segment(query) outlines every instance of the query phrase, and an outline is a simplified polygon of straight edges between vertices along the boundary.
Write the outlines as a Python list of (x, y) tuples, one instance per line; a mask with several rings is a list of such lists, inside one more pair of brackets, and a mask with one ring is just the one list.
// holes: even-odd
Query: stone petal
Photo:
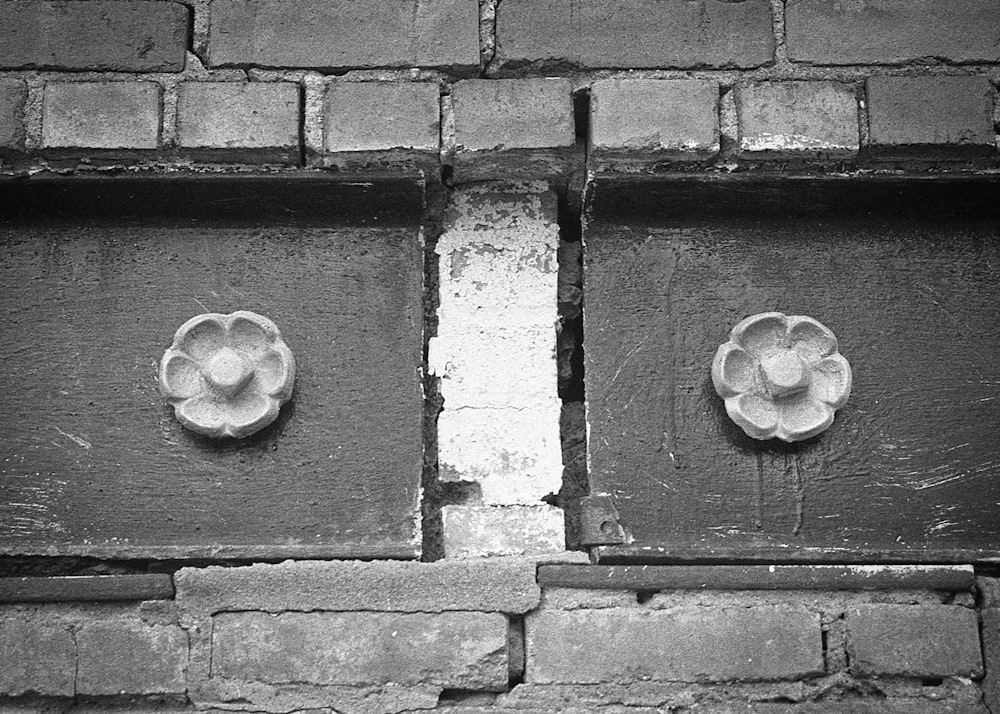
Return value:
[(780, 401), (777, 406), (779, 414), (779, 426), (775, 436), (785, 441), (798, 441), (807, 439), (817, 435), (827, 429), (834, 420), (834, 410), (829, 406), (813, 398), (806, 392), (794, 398)]
[(756, 382), (757, 364), (753, 357), (737, 344), (733, 342), (727, 342), (720, 346), (713, 361), (712, 368), (713, 383), (718, 394), (723, 398), (727, 398), (743, 392), (752, 391)]
[(237, 311), (231, 315), (228, 328), (229, 342), (231, 346), (251, 359), (255, 359), (267, 351), (276, 339), (277, 329), (271, 321), (264, 317), (243, 311)]
[(731, 419), (736, 423), (751, 437), (757, 439), (768, 439), (773, 437), (778, 426), (779, 416), (776, 406), (771, 400), (754, 394), (741, 394), (725, 400), (727, 412)]
[(801, 355), (806, 362), (812, 363), (837, 351), (838, 347), (837, 339), (831, 331), (816, 320), (806, 316), (789, 316), (788, 321), (788, 332), (789, 346)]
[(193, 318), (180, 327), (175, 336), (174, 345), (198, 362), (202, 362), (224, 346), (226, 342), (224, 316), (216, 313), (210, 313)]
[(826, 403), (836, 410), (842, 407), (847, 401), (851, 391), (852, 383), (852, 371), (848, 362), (842, 355), (836, 353), (811, 365), (812, 371), (812, 379), (809, 390), (809, 395), (818, 401)]
[(184, 353), (169, 349), (162, 362), (159, 377), (161, 390), (165, 396), (171, 399), (187, 399), (200, 393), (204, 387), (198, 364)]
[(176, 417), (182, 424), (194, 432), (213, 437), (226, 435), (226, 404), (205, 396), (197, 396), (177, 404), (175, 410)]
[(281, 344), (263, 353), (255, 362), (255, 375), (257, 388), (263, 393), (283, 401), (290, 397), (295, 375), (295, 363), (290, 351)]
[(247, 389), (227, 405), (226, 426), (225, 435), (240, 438), (250, 435), (271, 423), (276, 419), (279, 409), (279, 403), (274, 399), (268, 397), (252, 389)]
[(787, 332), (787, 319), (784, 314), (776, 312), (768, 312), (755, 315), (744, 319), (733, 328), (730, 335), (730, 340), (738, 344), (752, 356), (758, 358), (766, 351), (775, 347), (784, 346)]

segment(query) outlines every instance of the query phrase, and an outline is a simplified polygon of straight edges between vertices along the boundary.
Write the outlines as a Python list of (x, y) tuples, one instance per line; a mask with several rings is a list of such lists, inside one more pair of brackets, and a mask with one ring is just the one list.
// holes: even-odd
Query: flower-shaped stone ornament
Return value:
[(727, 413), (749, 436), (761, 440), (775, 438), (790, 442), (808, 439), (826, 430), (834, 421), (834, 412), (845, 404), (850, 394), (852, 375), (849, 363), (838, 351), (837, 339), (829, 329), (810, 317), (768, 312), (745, 318), (731, 330), (729, 341), (719, 347), (712, 365), (712, 377), (716, 391), (725, 401)]
[(295, 374), (295, 362), (292, 353), (282, 339), (276, 325), (267, 318), (249, 311), (238, 311), (230, 314), (208, 313), (191, 318), (177, 330), (172, 344), (162, 357), (159, 374), (160, 389), (175, 409), (176, 418), (186, 427), (205, 436), (244, 438), (269, 425), (277, 418), (280, 407), (291, 397)]

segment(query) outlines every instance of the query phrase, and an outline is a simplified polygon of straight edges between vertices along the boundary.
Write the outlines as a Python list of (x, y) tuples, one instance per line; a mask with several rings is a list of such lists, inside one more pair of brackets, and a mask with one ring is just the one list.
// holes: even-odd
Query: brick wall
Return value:
[(96, 595), (93, 578), (19, 580), (19, 592), (4, 581), (0, 596), (0, 646), (5, 664), (0, 683), (16, 711), (46, 711), (76, 697), (75, 711), (100, 705), (148, 709), (288, 712), (306, 709), (369, 712), (436, 711), (489, 713), (506, 711), (983, 712), (996, 703), (995, 677), (983, 668), (1000, 644), (993, 623), (996, 579), (976, 578), (970, 566), (648, 566), (629, 569), (587, 565), (583, 557), (448, 559), (439, 563), (287, 562), (281, 564), (180, 569), (171, 578), (175, 592), (152, 593), (146, 584), (127, 593), (130, 576), (98, 577), (118, 584), (99, 593), (104, 598), (157, 597), (162, 599), (97, 603), (72, 600)]
[(991, 578), (952, 587), (908, 585), (910, 573), (888, 586), (804, 589), (794, 579), (777, 589), (608, 588), (539, 582), (539, 563), (576, 561), (579, 529), (572, 507), (586, 491), (586, 455), (579, 353), (581, 197), (593, 176), (652, 177), (673, 172), (976, 174), (1000, 169), (1000, 15), (994, 0), (741, 0), (631, 0), (612, 2), (501, 0), (252, 0), (9, 0), (0, 4), (0, 180), (47, 174), (328, 173), (350, 180), (409, 175), (427, 186), (428, 411), (433, 415), (424, 492), (425, 559), (445, 558), (443, 564), (315, 564), (179, 570), (176, 600), (28, 602), (13, 596), (0, 615), (0, 691), (11, 711), (126, 706), (287, 712), (308, 709), (347, 711), (524, 711), (923, 712), (1000, 712), (998, 598)]

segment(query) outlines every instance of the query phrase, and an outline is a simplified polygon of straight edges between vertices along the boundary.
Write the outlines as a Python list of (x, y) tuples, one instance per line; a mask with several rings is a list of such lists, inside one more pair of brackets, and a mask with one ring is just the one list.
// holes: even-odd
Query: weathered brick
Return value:
[(330, 152), (376, 151), (402, 148), (437, 152), (440, 144), (440, 101), (438, 85), (430, 83), (335, 82), (328, 87), (325, 100), (324, 149)]
[[(559, 490), (562, 478), (559, 438), (560, 403), (556, 390), (555, 331), (558, 269), (556, 258), (559, 236), (555, 195), (542, 183), (503, 188), (490, 185), (454, 190), (445, 224), (437, 243), (441, 277), (438, 332), (429, 346), (430, 369), (440, 378), (445, 407), (438, 420), (438, 453), (442, 480), (478, 482), (484, 504), (539, 504), (543, 497)], [(469, 517), (471, 528), (506, 517), (499, 509), (456, 511), (456, 519)], [(548, 527), (540, 534), (541, 541), (531, 536), (530, 528), (517, 527), (517, 537), (528, 536), (531, 550), (550, 536)]]
[(142, 621), (108, 620), (85, 622), (76, 634), (79, 659), (77, 681), (77, 693), (83, 695), (148, 694), (183, 693), (186, 689), (185, 673), (188, 659), (187, 635), (179, 626), (147, 623)]
[(872, 77), (867, 80), (869, 118), (870, 150), (877, 156), (953, 154), (959, 156), (993, 153), (995, 146), (995, 132), (993, 126), (993, 89), (988, 80), (979, 76), (948, 77)]
[(786, 43), (789, 57), (792, 61), (832, 65), (869, 64), (899, 64), (927, 58), (957, 62), (1000, 61), (1000, 17), (994, 0), (955, 0), (944, 3), (934, 0), (788, 0), (785, 13)]
[(160, 142), (161, 87), (153, 82), (87, 82), (65, 83), (53, 82), (44, 86), (42, 146), (46, 148), (135, 149), (157, 149)]
[(47, 617), (47, 611), (43, 608), (37, 611), (16, 608), (3, 611), (0, 622), (0, 694), (14, 696), (32, 692), (43, 695), (70, 696), (75, 694), (75, 679), (76, 657), (75, 646), (71, 629), (68, 625)]
[(239, 567), (184, 568), (176, 574), (177, 602), (185, 622), (193, 623), (217, 611), (250, 610), (277, 612), (288, 610), (378, 610), (404, 612), (485, 611), (524, 613), (539, 603), (540, 591), (535, 582), (535, 564), (522, 558), (489, 558), (458, 562), (442, 561), (431, 563), (390, 561), (372, 562), (350, 561), (308, 562), (300, 561)]
[(442, 510), (445, 555), (449, 558), (461, 558), (503, 555), (528, 555), (560, 552), (565, 549), (564, 515), (561, 509), (546, 505), (534, 505), (526, 506), (508, 505), (504, 506), (446, 506)]
[(569, 80), (558, 78), (514, 80), (469, 80), (456, 83), (452, 91), (455, 131), (455, 172), (457, 180), (495, 179), (499, 177), (528, 178), (546, 178), (564, 171), (575, 140), (571, 88)]
[(354, 68), (392, 66), (451, 66), (479, 67), (479, 27), (478, 4), (473, 0), (310, 0), (292, 3), (282, 0), (214, 0), (212, 7), (209, 46), (210, 64), (215, 65), (258, 65), (279, 67)]
[(1000, 711), (1000, 578), (978, 578), (977, 582), (982, 595), (981, 628), (985, 675), (982, 685), (985, 701), (991, 712)]
[(771, 6), (767, 0), (745, 0), (741, 2), (670, 0), (628, 0), (614, 3), (582, 2), (575, 0), (553, 0), (546, 2), (531, 0), (504, 0), (497, 8), (496, 62), (512, 67), (532, 62), (558, 62), (588, 67), (629, 68), (757, 67), (772, 62), (774, 47)]
[(739, 127), (739, 149), (747, 157), (774, 158), (784, 159), (802, 157), (844, 158), (856, 155), (859, 145), (858, 105), (853, 86), (833, 82), (805, 81), (752, 83), (738, 88), (736, 96)]
[(595, 82), (591, 91), (591, 130), (589, 159), (593, 169), (636, 166), (670, 160), (694, 160), (713, 157), (719, 150), (719, 88), (717, 82), (693, 80), (623, 80), (615, 79)]
[(735, 609), (688, 607), (664, 610), (648, 610), (635, 607), (592, 610), (541, 610), (526, 617), (527, 645), (526, 681), (537, 683), (593, 683), (655, 680), (682, 681), (717, 681), (782, 679), (821, 673), (824, 666), (819, 614), (802, 610), (751, 607)]
[(137, 0), (119, 1), (91, 0), (87, 2), (52, 1), (0, 2), (0, 67), (57, 69), (180, 72), (184, 67), (188, 37), (189, 10), (180, 3)]
[(452, 92), (455, 121), (455, 140), (459, 151), (472, 151), (508, 148), (540, 148), (572, 146), (575, 138), (572, 111), (571, 86), (568, 80), (557, 78), (514, 80), (468, 80), (455, 83)]
[(14, 79), (0, 79), (0, 150), (11, 149), (19, 151), (23, 149), (25, 135), (23, 117), (23, 109), (27, 94), (27, 86), (22, 80)]
[(297, 85), (285, 82), (263, 83), (199, 82), (180, 84), (178, 99), (177, 142), (182, 149), (215, 150), (219, 155), (252, 160), (259, 158), (272, 158), (288, 161), (297, 161), (299, 151), (300, 91)]
[(258, 612), (221, 613), (213, 618), (212, 677), (279, 684), (293, 682), (323, 685), (429, 684), (453, 688), (498, 690), (506, 688), (508, 676), (507, 649), (507, 620), (502, 614), (459, 612), (432, 614), (423, 613), (329, 612), (271, 614)]
[(904, 675), (920, 677), (951, 676), (980, 676), (983, 672), (976, 611), (959, 606), (886, 605), (857, 606), (847, 611), (846, 618), (851, 671), (857, 674), (888, 675)]

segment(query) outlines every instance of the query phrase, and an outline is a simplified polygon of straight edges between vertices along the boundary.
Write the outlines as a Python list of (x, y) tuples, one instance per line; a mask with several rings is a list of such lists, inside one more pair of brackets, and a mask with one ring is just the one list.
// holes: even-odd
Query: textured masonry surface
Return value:
[(765, 0), (746, 0), (734, 3), (715, 0), (693, 3), (682, 0), (635, 0), (611, 4), (562, 0), (540, 3), (533, 0), (503, 0), (496, 12), (496, 62), (512, 67), (533, 62), (558, 64), (563, 63), (585, 67), (739, 67), (744, 68), (760, 66), (772, 60), (774, 44), (770, 3)]
[[(432, 564), (393, 562), (308, 562), (180, 569), (175, 602), (0, 604), (0, 709), (14, 713), (200, 710), (394, 712), (630, 712), (997, 714), (1000, 710), (1000, 589), (995, 578), (978, 578), (978, 593), (928, 577), (907, 588), (911, 570), (847, 570), (843, 587), (829, 585), (829, 571), (776, 569), (771, 573), (592, 570), (583, 554), (567, 555), (558, 493), (563, 486), (554, 354), (556, 282), (572, 261), (573, 248), (558, 250), (560, 228), (572, 234), (583, 173), (629, 178), (705, 168), (733, 171), (942, 171), (998, 168), (1000, 17), (994, 0), (742, 0), (629, 0), (611, 3), (574, 0), (309, 0), (79, 1), (11, 0), (0, 2), (0, 173), (18, 177), (53, 168), (215, 172), (326, 170), (360, 183), (403, 172), (436, 191), (447, 185), (446, 209), (431, 208), (425, 236), (436, 253), (441, 299), (429, 361), (441, 381), (444, 409), (438, 423), (440, 477), (464, 497), (441, 508), (445, 561)], [(573, 558), (587, 574), (549, 569)], [(479, 556), (546, 553), (537, 559)]]
[(79, 82), (75, 83), (50, 83), (45, 86), (42, 143), (45, 148), (86, 147), (96, 149), (154, 149), (159, 148), (161, 87), (152, 82)]
[(291, 3), (280, 0), (213, 0), (211, 11), (209, 55), (211, 65), (259, 65), (273, 67), (339, 68), (344, 67), (417, 66), (474, 67), (479, 63), (477, 4), (466, 0), (439, 0), (431, 3), (421, 0), (309, 0)]
[(92, 0), (87, 2), (30, 0), (0, 2), (0, 68), (27, 68), (140, 72), (179, 72), (185, 68), (189, 11), (182, 3), (139, 0), (110, 1)]

